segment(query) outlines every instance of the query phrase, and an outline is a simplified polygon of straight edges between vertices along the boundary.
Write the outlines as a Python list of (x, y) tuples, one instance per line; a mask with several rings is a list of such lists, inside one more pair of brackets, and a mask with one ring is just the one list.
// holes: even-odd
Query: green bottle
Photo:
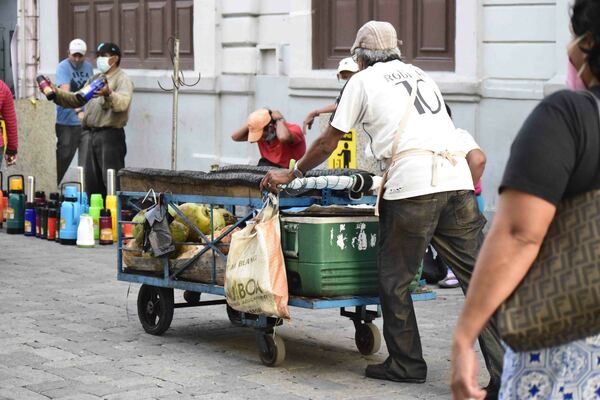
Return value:
[(104, 204), (103, 199), (101, 194), (92, 194), (90, 201), (89, 213), (93, 219), (94, 235), (94, 240), (99, 240), (100, 232), (99, 225), (100, 211), (104, 208)]

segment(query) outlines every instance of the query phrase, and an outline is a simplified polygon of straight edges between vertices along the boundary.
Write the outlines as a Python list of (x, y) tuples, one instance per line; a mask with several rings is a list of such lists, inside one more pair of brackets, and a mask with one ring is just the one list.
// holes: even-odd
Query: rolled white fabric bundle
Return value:
[(321, 176), (315, 177), (297, 178), (286, 185), (279, 185), (281, 190), (304, 190), (321, 189), (340, 190), (344, 190), (352, 188), (356, 181), (356, 176)]

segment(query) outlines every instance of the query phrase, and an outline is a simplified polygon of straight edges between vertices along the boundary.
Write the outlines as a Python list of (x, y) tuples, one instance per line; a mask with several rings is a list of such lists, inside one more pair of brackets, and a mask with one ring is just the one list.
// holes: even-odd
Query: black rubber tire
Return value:
[(174, 310), (174, 298), (173, 289), (153, 286), (144, 284), (140, 288), (137, 301), (138, 315), (139, 319), (144, 330), (148, 333), (154, 335), (161, 335), (169, 328), (172, 321)]
[(192, 291), (185, 290), (183, 294), (183, 297), (186, 302), (191, 305), (196, 305), (200, 304), (201, 293)]
[(377, 326), (372, 323), (363, 323), (356, 329), (355, 334), (355, 343), (360, 353), (364, 355), (370, 355), (375, 353), (380, 350), (381, 344), (381, 335)]
[[(286, 353), (285, 344), (282, 337), (278, 335), (270, 334), (264, 334), (264, 338), (266, 341), (267, 347), (268, 349), (266, 353), (262, 351), (259, 344), (259, 356), (262, 363), (266, 366), (271, 367), (275, 367), (281, 364), (285, 359)], [(258, 340), (262, 340), (259, 336)]]

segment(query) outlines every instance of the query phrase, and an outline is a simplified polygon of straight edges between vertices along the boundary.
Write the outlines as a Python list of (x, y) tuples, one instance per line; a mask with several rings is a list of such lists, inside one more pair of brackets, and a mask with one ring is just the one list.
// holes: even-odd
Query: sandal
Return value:
[(438, 282), (438, 286), (441, 288), (456, 288), (460, 286), (460, 284), (458, 280), (454, 274), (450, 269), (448, 269), (448, 273), (444, 279)]

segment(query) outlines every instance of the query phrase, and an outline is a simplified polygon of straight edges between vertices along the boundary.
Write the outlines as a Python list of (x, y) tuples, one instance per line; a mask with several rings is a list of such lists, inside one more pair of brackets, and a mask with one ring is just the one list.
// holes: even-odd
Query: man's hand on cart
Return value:
[(275, 169), (277, 170), (272, 170), (267, 173), (261, 182), (260, 185), (261, 190), (267, 190), (276, 194), (279, 190), (277, 185), (286, 184), (292, 181), (295, 177), (292, 170), (282, 169)]

